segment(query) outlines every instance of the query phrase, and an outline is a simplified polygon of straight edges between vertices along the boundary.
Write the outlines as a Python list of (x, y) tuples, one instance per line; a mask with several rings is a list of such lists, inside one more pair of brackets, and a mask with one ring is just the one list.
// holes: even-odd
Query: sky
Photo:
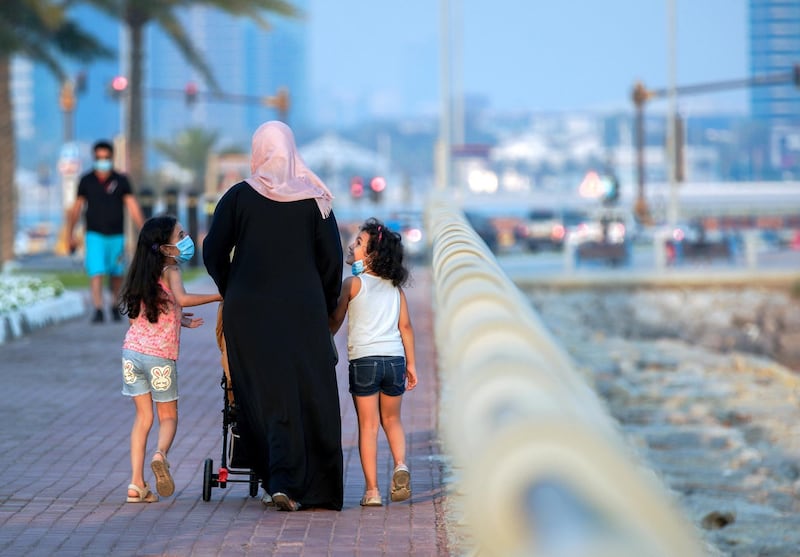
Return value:
[[(452, 29), (461, 29), (463, 90), (466, 98), (480, 98), (497, 112), (589, 110), (630, 107), (630, 90), (637, 79), (654, 89), (669, 85), (668, 11), (671, 0), (460, 0), (460, 17), (451, 17)], [(439, 109), (440, 71), (439, 54), (440, 0), (405, 0), (398, 2), (375, 0), (309, 0), (307, 10), (310, 34), (310, 76), (320, 120), (341, 123), (364, 107), (375, 116), (411, 116), (436, 113)], [(676, 84), (685, 85), (748, 77), (747, 0), (674, 0), (676, 17), (675, 52)], [(742, 90), (694, 96), (680, 100), (680, 110), (704, 111), (713, 108), (746, 111), (747, 93)], [(458, 0), (450, 0), (451, 9)]]

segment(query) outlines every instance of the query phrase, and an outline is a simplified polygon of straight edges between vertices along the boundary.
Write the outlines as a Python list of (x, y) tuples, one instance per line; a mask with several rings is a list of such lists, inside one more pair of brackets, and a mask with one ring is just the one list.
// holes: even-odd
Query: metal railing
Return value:
[(436, 343), (441, 374), (440, 433), (452, 466), (451, 497), (461, 531), (466, 533), (469, 554), (485, 556), (594, 557), (692, 556), (703, 554), (697, 531), (684, 517), (662, 483), (625, 442), (616, 423), (586, 380), (541, 322), (530, 303), (501, 270), (494, 257), (457, 208), (433, 200), (426, 211), (427, 228), (430, 232)]

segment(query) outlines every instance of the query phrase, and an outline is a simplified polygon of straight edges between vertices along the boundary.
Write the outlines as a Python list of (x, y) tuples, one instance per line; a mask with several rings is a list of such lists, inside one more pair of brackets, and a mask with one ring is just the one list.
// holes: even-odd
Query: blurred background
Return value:
[[(401, 4), (346, 0), (252, 1), (246, 10), (225, 1), (166, 2), (146, 15), (125, 10), (134, 0), (107, 3), (85, 0), (60, 13), (61, 22), (74, 25), (98, 43), (93, 56), (61, 40), (47, 57), (21, 41), (0, 48), (9, 68), (0, 86), (10, 94), (15, 152), (13, 178), (2, 185), (3, 262), (13, 258), (8, 244), (13, 221), (13, 255), (58, 251), (64, 210), (73, 201), (78, 177), (91, 166), (91, 146), (98, 138), (115, 140), (118, 168), (128, 172), (145, 210), (200, 211), (196, 232), (202, 234), (217, 197), (249, 172), (249, 138), (260, 122), (280, 118), (294, 128), (302, 156), (333, 190), (344, 237), (364, 217), (377, 214), (404, 232), (410, 254), (425, 254), (421, 212), (429, 191), (449, 189), (491, 248), (499, 253), (558, 251), (571, 244), (579, 256), (628, 264), (636, 241), (651, 243), (661, 226), (670, 262), (699, 251), (705, 256), (729, 257), (741, 247), (741, 231), (758, 230), (761, 245), (788, 250), (800, 248), (800, 0), (629, 0), (541, 2), (458, 0), (410, 0)], [(14, 24), (13, 5), (48, 6), (58, 1), (5, 2), (0, 17)], [(39, 44), (57, 40), (52, 33), (40, 35)]]

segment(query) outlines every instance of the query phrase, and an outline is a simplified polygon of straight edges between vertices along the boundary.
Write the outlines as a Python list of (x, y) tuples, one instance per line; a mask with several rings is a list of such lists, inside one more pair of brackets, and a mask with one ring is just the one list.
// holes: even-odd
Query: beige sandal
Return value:
[(410, 475), (408, 467), (404, 464), (399, 464), (394, 469), (391, 482), (391, 492), (390, 497), (392, 502), (397, 502), (406, 500), (411, 497)]
[(159, 495), (166, 497), (171, 496), (174, 492), (175, 487), (173, 479), (169, 471), (170, 465), (165, 455), (161, 450), (158, 450), (154, 453), (161, 455), (161, 460), (154, 458), (151, 462), (151, 468), (156, 478), (156, 489)]
[(360, 502), (360, 506), (383, 506), (382, 498), (378, 489), (373, 489), (371, 490), (366, 490)]
[(137, 492), (137, 496), (132, 496), (128, 494), (126, 502), (130, 503), (150, 503), (159, 501), (158, 496), (151, 492), (146, 482), (142, 488), (132, 483), (127, 486), (129, 491), (133, 490)]

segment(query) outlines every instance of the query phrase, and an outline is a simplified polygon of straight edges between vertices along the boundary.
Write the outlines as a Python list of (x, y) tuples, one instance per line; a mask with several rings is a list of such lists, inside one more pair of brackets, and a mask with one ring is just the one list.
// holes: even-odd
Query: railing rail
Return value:
[(447, 455), (452, 459), (454, 508), (459, 509), (461, 530), (468, 533), (470, 554), (483, 556), (596, 557), (691, 556), (703, 554), (698, 533), (685, 519), (665, 487), (625, 442), (617, 426), (585, 377), (578, 373), (569, 356), (546, 329), (528, 301), (501, 270), (494, 257), (457, 208), (433, 201), (427, 209), (427, 228), (430, 232), (436, 341), (442, 385), (440, 428)]

